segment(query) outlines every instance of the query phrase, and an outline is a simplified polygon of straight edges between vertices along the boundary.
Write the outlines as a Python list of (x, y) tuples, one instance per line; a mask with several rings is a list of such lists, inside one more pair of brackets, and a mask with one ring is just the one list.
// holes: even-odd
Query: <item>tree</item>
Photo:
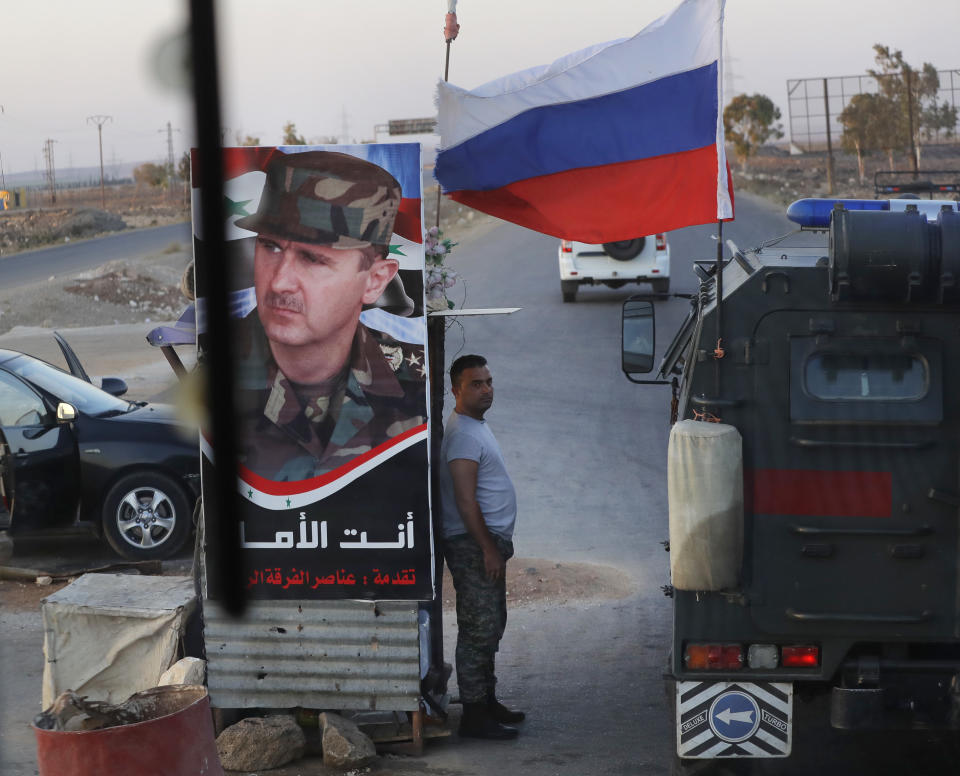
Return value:
[(893, 152), (912, 145), (915, 153), (915, 164), (919, 165), (922, 142), (938, 135), (941, 130), (946, 130), (951, 135), (956, 124), (957, 112), (946, 103), (941, 106), (936, 102), (940, 85), (937, 70), (931, 63), (924, 63), (919, 71), (906, 62), (901, 51), (892, 49), (882, 44), (875, 44), (873, 48), (878, 68), (867, 71), (877, 80), (879, 94), (886, 99), (887, 114), (882, 120), (889, 123), (887, 148), (891, 169), (893, 169)]
[(283, 145), (305, 145), (306, 143), (305, 139), (297, 134), (296, 128), (294, 122), (288, 121), (283, 127)]
[(745, 169), (749, 157), (770, 138), (780, 138), (784, 135), (779, 124), (775, 124), (781, 117), (781, 112), (767, 96), (758, 93), (751, 95), (737, 95), (725, 108), (723, 116), (724, 128), (727, 138), (733, 142), (735, 151)]
[(854, 96), (840, 115), (839, 120), (844, 129), (841, 142), (844, 150), (857, 154), (859, 180), (862, 185), (865, 176), (864, 163), (864, 155), (880, 147), (881, 116), (887, 110), (883, 103), (884, 98), (875, 94), (862, 93)]
[(939, 105), (935, 100), (921, 112), (921, 123), (924, 138), (928, 141), (939, 140), (942, 130), (945, 138), (950, 139), (955, 135), (958, 118), (958, 109), (952, 106), (946, 101)]
[(184, 152), (178, 164), (177, 170), (178, 176), (181, 180), (188, 181), (190, 180), (191, 172), (191, 160), (189, 152)]
[[(239, 146), (258, 146), (262, 143), (259, 137), (248, 135), (241, 137), (239, 131), (236, 136), (236, 141)], [(292, 128), (292, 124), (287, 125)]]
[(134, 168), (133, 173), (134, 179), (138, 186), (144, 184), (154, 187), (161, 187), (166, 188), (170, 182), (170, 177), (168, 169), (168, 165), (146, 162)]

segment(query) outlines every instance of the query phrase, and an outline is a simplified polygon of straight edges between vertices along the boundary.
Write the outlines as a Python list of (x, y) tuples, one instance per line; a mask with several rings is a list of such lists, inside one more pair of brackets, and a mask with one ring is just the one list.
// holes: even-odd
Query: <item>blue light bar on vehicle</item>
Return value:
[(830, 224), (830, 215), (837, 203), (841, 204), (847, 210), (904, 212), (908, 206), (914, 206), (930, 220), (936, 220), (937, 215), (945, 205), (957, 211), (957, 202), (950, 200), (926, 200), (904, 199), (882, 200), (852, 199), (829, 199), (808, 198), (795, 201), (787, 208), (787, 218), (803, 228), (828, 229)]

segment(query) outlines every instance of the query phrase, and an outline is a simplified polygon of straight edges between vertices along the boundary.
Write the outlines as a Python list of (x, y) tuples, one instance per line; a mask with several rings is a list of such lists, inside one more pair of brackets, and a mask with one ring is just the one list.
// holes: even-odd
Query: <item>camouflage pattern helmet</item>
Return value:
[(265, 181), (257, 213), (236, 220), (236, 225), (245, 229), (299, 242), (327, 245), (336, 248), (388, 247), (401, 197), (401, 187), (395, 178), (380, 166), (347, 154), (325, 150), (276, 155), (268, 164)]

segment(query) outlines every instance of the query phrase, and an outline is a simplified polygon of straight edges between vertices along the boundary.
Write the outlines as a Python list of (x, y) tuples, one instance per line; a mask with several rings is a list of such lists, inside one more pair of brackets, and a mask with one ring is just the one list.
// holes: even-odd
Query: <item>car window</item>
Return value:
[(33, 426), (41, 424), (47, 410), (40, 397), (27, 386), (12, 376), (0, 370), (0, 425), (9, 427), (18, 426)]
[(129, 402), (117, 398), (88, 383), (44, 362), (25, 356), (21, 356), (6, 363), (6, 368), (53, 395), (60, 401), (71, 403), (78, 411), (88, 415), (97, 415), (113, 412), (126, 412), (130, 406)]

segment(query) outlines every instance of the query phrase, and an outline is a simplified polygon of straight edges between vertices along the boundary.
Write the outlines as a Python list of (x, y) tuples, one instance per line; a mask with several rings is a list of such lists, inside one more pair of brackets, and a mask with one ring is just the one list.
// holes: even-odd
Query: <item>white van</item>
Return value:
[(564, 302), (574, 302), (580, 285), (601, 283), (612, 288), (618, 288), (629, 283), (650, 283), (654, 293), (667, 293), (670, 286), (670, 250), (665, 232), (654, 235), (600, 245), (563, 240), (560, 244), (558, 254), (562, 297)]

